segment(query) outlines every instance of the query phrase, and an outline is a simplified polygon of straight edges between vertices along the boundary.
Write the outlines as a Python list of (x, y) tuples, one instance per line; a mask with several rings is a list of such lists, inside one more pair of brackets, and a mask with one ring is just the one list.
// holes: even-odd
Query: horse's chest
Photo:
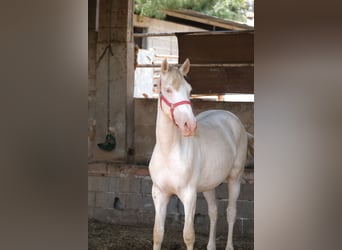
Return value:
[(161, 189), (173, 194), (177, 194), (179, 190), (185, 187), (191, 183), (193, 176), (191, 172), (191, 168), (180, 163), (175, 162), (169, 163), (164, 161), (164, 163), (156, 164), (152, 164), (150, 167), (150, 172), (153, 183)]

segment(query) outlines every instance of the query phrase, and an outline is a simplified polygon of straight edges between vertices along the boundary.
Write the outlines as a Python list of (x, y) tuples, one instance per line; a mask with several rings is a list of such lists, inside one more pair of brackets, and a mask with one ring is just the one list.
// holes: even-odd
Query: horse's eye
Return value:
[(172, 93), (172, 89), (168, 88), (166, 90), (167, 93)]

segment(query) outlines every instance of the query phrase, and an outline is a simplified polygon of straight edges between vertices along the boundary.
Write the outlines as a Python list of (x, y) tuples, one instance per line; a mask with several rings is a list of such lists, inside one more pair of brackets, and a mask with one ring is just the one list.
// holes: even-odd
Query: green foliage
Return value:
[(135, 13), (139, 15), (157, 18), (162, 19), (166, 16), (159, 10), (163, 8), (163, 6), (162, 1), (158, 0), (135, 0)]
[(212, 16), (217, 16), (217, 17), (229, 19), (238, 21), (242, 22), (246, 22), (246, 18), (245, 14), (247, 9), (248, 9), (248, 5), (246, 1), (244, 0), (225, 0), (221, 1), (217, 1), (213, 8), (209, 10), (206, 10), (205, 13)]
[(165, 9), (189, 9), (193, 10), (212, 16), (244, 22), (246, 21), (245, 13), (248, 7), (247, 0), (135, 0), (135, 13), (139, 15), (157, 18), (161, 19), (165, 18), (165, 14), (160, 10)]

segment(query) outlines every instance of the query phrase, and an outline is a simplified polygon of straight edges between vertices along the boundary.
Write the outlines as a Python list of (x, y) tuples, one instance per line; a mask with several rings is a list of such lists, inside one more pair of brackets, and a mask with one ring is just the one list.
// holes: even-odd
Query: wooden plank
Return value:
[(244, 33), (225, 33), (197, 34), (193, 33), (189, 34), (177, 34), (179, 51), (179, 63), (183, 62), (187, 58), (189, 58), (191, 63), (254, 63), (254, 34), (252, 33), (242, 32)]
[[(193, 88), (193, 94), (215, 94), (238, 93), (254, 93), (254, 32), (233, 32), (235, 33), (201, 34), (177, 34), (179, 49), (179, 62), (182, 63), (189, 57), (191, 65), (201, 64), (206, 65), (214, 64), (230, 65), (227, 67), (191, 67), (187, 78)], [(233, 67), (234, 64), (237, 65), (241, 64), (240, 67)]]
[(191, 68), (189, 73), (186, 78), (188, 82), (192, 85), (192, 94), (213, 94), (218, 95), (228, 93), (239, 93), (254, 94), (254, 85), (252, 84), (254, 81), (254, 67), (230, 67), (226, 68)]

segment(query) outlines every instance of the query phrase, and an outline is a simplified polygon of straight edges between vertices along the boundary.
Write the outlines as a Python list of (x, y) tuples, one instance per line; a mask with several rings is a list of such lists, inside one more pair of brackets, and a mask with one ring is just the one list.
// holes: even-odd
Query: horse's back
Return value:
[(203, 128), (208, 130), (212, 129), (226, 131), (232, 130), (231, 131), (235, 134), (231, 136), (238, 135), (244, 128), (241, 122), (237, 116), (230, 112), (225, 110), (209, 110), (201, 113), (196, 116), (197, 121)]
[(213, 109), (215, 110), (208, 110), (200, 113), (196, 116), (197, 120), (201, 122), (204, 121), (209, 121), (216, 117), (219, 119), (226, 119), (239, 120), (239, 118), (234, 114), (228, 111), (224, 110), (217, 110)]

